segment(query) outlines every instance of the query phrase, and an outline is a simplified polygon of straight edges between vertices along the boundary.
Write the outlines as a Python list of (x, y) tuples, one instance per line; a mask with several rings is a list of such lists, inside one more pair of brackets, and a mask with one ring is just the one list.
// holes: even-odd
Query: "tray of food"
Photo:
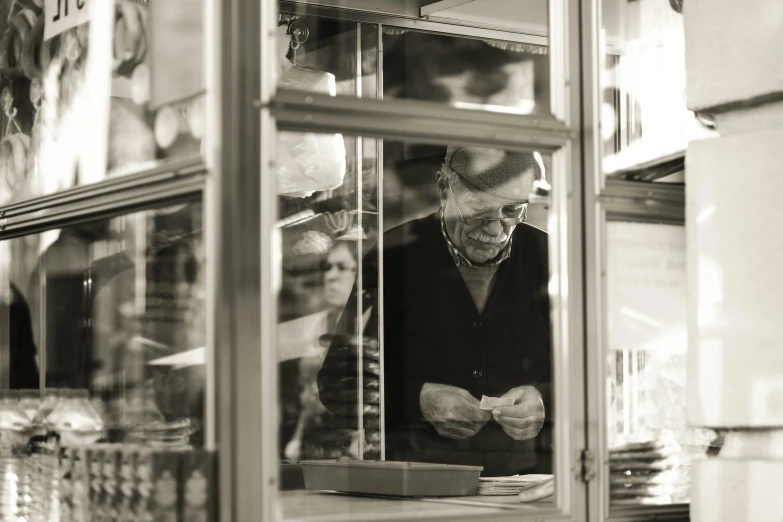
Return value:
[(306, 489), (335, 491), (347, 493), (405, 497), (426, 497), (471, 496), (477, 494), (482, 467), (412, 462), (355, 460), (319, 460), (301, 462)]

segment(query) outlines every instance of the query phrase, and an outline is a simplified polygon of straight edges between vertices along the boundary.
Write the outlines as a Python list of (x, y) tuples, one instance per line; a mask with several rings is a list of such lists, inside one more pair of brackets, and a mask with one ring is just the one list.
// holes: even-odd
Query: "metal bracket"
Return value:
[(577, 472), (580, 480), (586, 483), (596, 478), (597, 474), (597, 464), (595, 455), (589, 449), (585, 449), (580, 452), (580, 464), (579, 469)]

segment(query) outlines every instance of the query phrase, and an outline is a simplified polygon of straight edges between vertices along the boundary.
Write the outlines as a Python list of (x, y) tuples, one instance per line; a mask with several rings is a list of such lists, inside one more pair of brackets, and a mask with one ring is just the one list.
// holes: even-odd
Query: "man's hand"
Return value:
[(465, 439), (473, 436), (490, 420), (491, 414), (480, 409), (478, 400), (465, 390), (457, 387), (441, 384), (425, 383), (420, 394), (420, 406), (424, 417), (435, 429), (441, 436), (451, 439)]
[(504, 406), (493, 409), (492, 415), (506, 433), (515, 440), (525, 440), (535, 437), (542, 428), (545, 418), (545, 410), (541, 394), (537, 389), (531, 386), (519, 386), (506, 393), (502, 397), (516, 399), (512, 406)]

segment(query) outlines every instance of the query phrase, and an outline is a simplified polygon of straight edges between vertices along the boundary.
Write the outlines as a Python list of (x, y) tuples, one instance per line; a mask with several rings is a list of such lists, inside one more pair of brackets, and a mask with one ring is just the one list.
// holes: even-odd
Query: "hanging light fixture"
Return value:
[[(341, 134), (306, 133), (282, 131), (278, 133), (278, 156), (277, 160), (278, 194), (290, 197), (306, 197), (318, 191), (331, 190), (342, 185), (346, 169), (346, 153), (344, 141)], [(336, 80), (333, 74), (304, 67), (297, 63), (296, 55), (299, 48), (309, 37), (309, 30), (305, 24), (299, 20), (294, 20), (287, 26), (281, 26), (281, 33), (285, 30), (286, 40), (278, 40), (284, 43), (290, 36), (290, 43), (281, 45), (285, 53), (279, 64), (278, 88), (283, 89), (336, 95)], [(289, 49), (293, 49), (293, 60), (289, 61), (286, 57)]]

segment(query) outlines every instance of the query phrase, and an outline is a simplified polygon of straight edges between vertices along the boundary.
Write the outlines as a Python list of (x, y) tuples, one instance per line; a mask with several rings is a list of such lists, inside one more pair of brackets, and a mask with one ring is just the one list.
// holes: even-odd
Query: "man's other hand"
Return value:
[(480, 402), (467, 391), (457, 387), (441, 384), (425, 383), (420, 394), (420, 406), (424, 417), (435, 429), (441, 436), (451, 439), (466, 439), (475, 435), (491, 418), (491, 414), (480, 409)]
[(519, 386), (504, 394), (502, 398), (512, 398), (516, 401), (510, 406), (504, 406), (493, 409), (492, 415), (506, 433), (515, 440), (525, 440), (537, 436), (542, 427), (545, 419), (545, 410), (541, 394), (534, 386)]

